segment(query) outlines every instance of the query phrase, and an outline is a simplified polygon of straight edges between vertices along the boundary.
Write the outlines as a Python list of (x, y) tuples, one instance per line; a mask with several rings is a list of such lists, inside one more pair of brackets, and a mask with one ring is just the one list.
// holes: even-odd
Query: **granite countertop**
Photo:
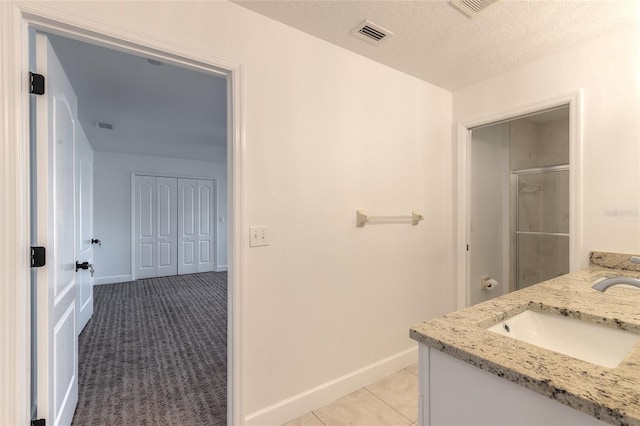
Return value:
[(568, 274), (455, 312), (414, 326), (410, 331), (411, 338), (447, 354), (609, 423), (624, 425), (640, 425), (640, 341), (616, 368), (603, 367), (491, 332), (485, 328), (527, 309), (552, 313), (640, 333), (640, 289), (612, 286), (604, 294), (591, 288), (593, 281), (600, 277), (625, 276), (640, 278), (640, 272), (632, 270), (614, 270), (592, 265), (589, 269)]

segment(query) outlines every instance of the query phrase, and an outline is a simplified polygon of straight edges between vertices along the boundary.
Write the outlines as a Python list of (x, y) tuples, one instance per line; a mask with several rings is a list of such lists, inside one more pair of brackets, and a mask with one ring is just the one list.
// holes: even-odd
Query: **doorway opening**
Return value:
[[(91, 247), (94, 253), (84, 262), (76, 261), (76, 278), (80, 273), (91, 291), (94, 284), (137, 285), (132, 252), (134, 204), (135, 195), (133, 181), (135, 173), (157, 174), (178, 181), (177, 174), (186, 185), (196, 182), (190, 210), (182, 210), (184, 232), (191, 224), (198, 234), (192, 245), (185, 233), (182, 248), (176, 238), (172, 250), (162, 250), (172, 242), (157, 240), (148, 259), (156, 263), (167, 260), (177, 266), (179, 249), (185, 266), (181, 271), (185, 273), (217, 273), (217, 283), (224, 276), (224, 298), (215, 301), (224, 303), (227, 314), (223, 320), (225, 346), (217, 349), (224, 361), (225, 411), (220, 418), (232, 420), (232, 396), (233, 364), (233, 334), (233, 280), (227, 284), (226, 271), (233, 266), (229, 248), (232, 236), (227, 237), (227, 225), (233, 216), (233, 175), (229, 170), (233, 163), (232, 72), (212, 68), (195, 62), (138, 50), (136, 55), (103, 47), (58, 35), (32, 32), (33, 37), (45, 36), (48, 40), (47, 64), (55, 55), (61, 66), (60, 71), (70, 83), (69, 92), (55, 98), (65, 100), (69, 112), (62, 121), (69, 126), (63, 135), (58, 138), (55, 104), (51, 110), (54, 123), (51, 127), (56, 153), (61, 140), (72, 140), (67, 163), (53, 161), (49, 174), (42, 174), (43, 158), (35, 159), (39, 182), (57, 181), (61, 186), (63, 170), (85, 171), (89, 179), (73, 181), (73, 173), (64, 175), (69, 184), (71, 203), (56, 205), (58, 197), (39, 199), (39, 208), (51, 203), (59, 218), (73, 222), (88, 213), (93, 224), (77, 228), (76, 235), (64, 259), (70, 255), (75, 258), (83, 244)], [(79, 376), (71, 368), (78, 355), (76, 344), (63, 346), (76, 348), (55, 353), (56, 334), (46, 341), (55, 347), (48, 352), (43, 350), (40, 337), (47, 332), (36, 326), (38, 319), (32, 323), (32, 355), (32, 371), (41, 374), (32, 376), (32, 412), (57, 424), (60, 419), (69, 419), (62, 413), (64, 402), (70, 402)], [(42, 304), (48, 299), (35, 294), (56, 279), (55, 275), (37, 275), (32, 311), (42, 313)], [(64, 374), (72, 385), (58, 389), (55, 383), (57, 363), (63, 357), (67, 358)], [(93, 300), (91, 296), (81, 295), (64, 314), (66, 318)], [(76, 191), (90, 181), (95, 193), (89, 197), (78, 196)], [(158, 211), (149, 227), (155, 230), (162, 226), (162, 214)], [(78, 155), (78, 148), (84, 137), (91, 156)], [(171, 218), (171, 228), (178, 229), (177, 210), (165, 216)], [(79, 324), (74, 333), (70, 327), (63, 337), (79, 334), (85, 324)], [(87, 158), (90, 169), (75, 161)], [(193, 279), (206, 286), (206, 279), (201, 276)], [(39, 214), (34, 202), (33, 217)], [(183, 195), (183, 207), (189, 204)], [(35, 120), (45, 119), (44, 113)], [(195, 271), (188, 260), (196, 264)], [(60, 271), (69, 269), (63, 264)], [(65, 407), (73, 413), (74, 407)]]
[(499, 123), (471, 129), (471, 153), (469, 246), (470, 266), (469, 289), (470, 303), (475, 304), (543, 281), (569, 272), (569, 124), (568, 105), (559, 108)]
[(579, 168), (579, 93), (530, 107), (458, 127), (458, 214), (458, 266), (457, 303), (459, 308), (479, 303), (576, 270), (580, 263), (579, 207), (580, 201)]

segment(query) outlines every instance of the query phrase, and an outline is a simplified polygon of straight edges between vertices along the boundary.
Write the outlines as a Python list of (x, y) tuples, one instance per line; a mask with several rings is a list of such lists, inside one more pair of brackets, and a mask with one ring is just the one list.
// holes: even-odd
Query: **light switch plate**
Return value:
[(269, 246), (269, 226), (250, 226), (250, 247)]

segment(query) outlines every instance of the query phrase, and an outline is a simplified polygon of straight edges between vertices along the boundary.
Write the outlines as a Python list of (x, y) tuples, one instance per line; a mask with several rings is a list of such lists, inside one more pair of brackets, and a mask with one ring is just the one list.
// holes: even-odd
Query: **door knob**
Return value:
[(91, 244), (98, 244), (99, 247), (101, 247), (101, 241), (100, 239), (96, 239), (92, 238), (91, 240)]
[(89, 270), (91, 274), (92, 277), (95, 271), (94, 268), (94, 265), (86, 261), (81, 263), (77, 261), (76, 262), (75, 268), (76, 272), (80, 269), (87, 270)]
[(81, 262), (76, 261), (75, 268), (76, 272), (80, 269), (86, 270), (89, 269), (89, 262), (85, 262), (79, 263)]

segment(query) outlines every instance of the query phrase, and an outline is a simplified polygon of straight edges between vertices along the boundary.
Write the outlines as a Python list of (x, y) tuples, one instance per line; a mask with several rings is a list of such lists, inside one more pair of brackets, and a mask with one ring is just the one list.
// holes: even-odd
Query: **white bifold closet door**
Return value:
[(178, 255), (178, 274), (205, 272), (214, 270), (214, 228), (213, 224), (215, 188), (213, 180), (183, 179), (178, 179)]
[(177, 264), (177, 179), (151, 176), (135, 176), (135, 204), (134, 208), (135, 216), (135, 233), (136, 279), (164, 276), (177, 275)]

